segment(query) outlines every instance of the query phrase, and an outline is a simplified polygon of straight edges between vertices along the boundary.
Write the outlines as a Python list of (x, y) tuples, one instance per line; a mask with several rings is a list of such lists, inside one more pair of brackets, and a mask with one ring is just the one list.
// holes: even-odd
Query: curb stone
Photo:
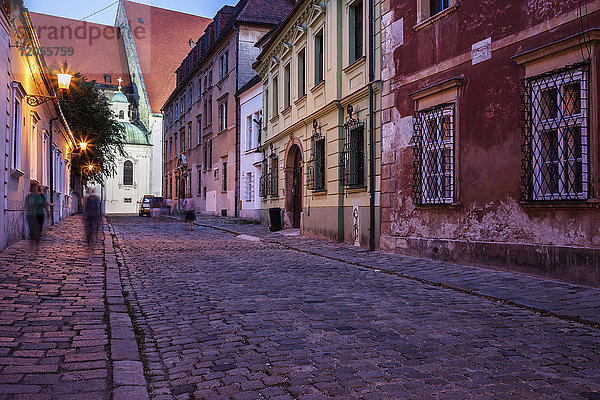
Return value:
[(117, 259), (117, 255), (112, 238), (113, 230), (104, 218), (105, 239), (104, 237), (106, 270), (106, 296), (108, 308), (108, 321), (110, 336), (110, 360), (112, 368), (112, 400), (149, 400), (149, 396), (144, 375), (143, 368), (132, 322), (126, 306)]

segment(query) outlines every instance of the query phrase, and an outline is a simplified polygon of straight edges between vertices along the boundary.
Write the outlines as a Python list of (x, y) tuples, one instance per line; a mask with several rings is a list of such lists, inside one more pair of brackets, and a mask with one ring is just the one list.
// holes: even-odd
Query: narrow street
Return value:
[(0, 252), (0, 399), (48, 400), (52, 399), (103, 400), (172, 399), (426, 399), (600, 399), (600, 331), (599, 326), (600, 290), (513, 274), (409, 258), (301, 237), (295, 232), (272, 233), (260, 226), (234, 219), (200, 216), (194, 231), (185, 231), (182, 222), (166, 217), (155, 223), (148, 217), (108, 217), (101, 241), (89, 249), (83, 241), (82, 219), (72, 216), (47, 232), (38, 250), (24, 240)]
[[(583, 324), (537, 313), (527, 307), (429, 284), (390, 273), (382, 267), (434, 262), (380, 254), (382, 269), (357, 266), (358, 256), (351, 263), (342, 261), (344, 247), (290, 236), (289, 241), (306, 244), (315, 253), (336, 252), (325, 257), (291, 249), (289, 245), (257, 241), (259, 234), (267, 235), (264, 227), (234, 223), (225, 228), (248, 233), (240, 237), (222, 230), (199, 226), (193, 232), (185, 231), (182, 222), (167, 219), (155, 224), (148, 218), (110, 217), (124, 260), (121, 271), (123, 283), (137, 315), (135, 323), (144, 333), (143, 359), (151, 398), (256, 399), (407, 399), (411, 398), (552, 399), (597, 399), (600, 394), (600, 330), (592, 322)], [(560, 285), (532, 278), (508, 274), (507, 284), (516, 288), (532, 281), (575, 304), (577, 290), (561, 291)], [(476, 269), (481, 280), (498, 279), (496, 272)], [(582, 288), (591, 300), (598, 297), (598, 290)], [(543, 296), (535, 306), (542, 307), (551, 296)], [(440, 280), (450, 271), (437, 268)], [(374, 253), (358, 252), (368, 259)]]

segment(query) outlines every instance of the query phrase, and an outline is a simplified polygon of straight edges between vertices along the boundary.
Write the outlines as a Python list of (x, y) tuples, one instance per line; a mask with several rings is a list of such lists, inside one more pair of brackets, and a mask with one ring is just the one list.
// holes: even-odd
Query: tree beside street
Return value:
[(90, 81), (79, 71), (74, 77), (71, 89), (60, 98), (61, 107), (75, 137), (79, 142), (87, 143), (87, 148), (83, 150), (76, 149), (75, 156), (72, 160), (72, 173), (76, 175), (81, 174), (81, 178), (84, 185), (103, 182), (104, 178), (112, 176), (116, 171), (116, 157), (126, 155), (123, 148), (125, 137), (124, 128), (117, 120), (114, 114), (111, 110), (107, 99), (98, 88), (95, 80)]

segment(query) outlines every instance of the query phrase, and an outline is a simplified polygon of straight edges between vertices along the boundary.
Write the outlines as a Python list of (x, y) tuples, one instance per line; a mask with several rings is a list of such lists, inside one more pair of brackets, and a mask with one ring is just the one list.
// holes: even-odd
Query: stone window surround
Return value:
[(417, 10), (417, 20), (414, 29), (418, 31), (424, 28), (433, 24), (439, 20), (453, 13), (457, 10), (460, 5), (460, 0), (448, 0), (450, 5), (446, 8), (434, 15), (430, 15), (429, 6), (430, 8), (430, 0), (416, 0)]
[(585, 47), (589, 46), (591, 52), (589, 73), (588, 77), (589, 91), (588, 97), (589, 101), (588, 122), (589, 129), (588, 136), (588, 157), (590, 161), (588, 172), (590, 185), (588, 191), (588, 199), (584, 200), (538, 203), (525, 201), (521, 201), (522, 205), (534, 208), (553, 208), (562, 207), (566, 209), (585, 207), (596, 207), (600, 200), (600, 188), (595, 185), (600, 175), (600, 163), (593, 160), (599, 160), (600, 154), (598, 148), (600, 138), (597, 130), (596, 111), (600, 105), (595, 92), (598, 83), (596, 78), (598, 68), (594, 56), (597, 52), (597, 46), (600, 41), (600, 29), (593, 28), (585, 32), (567, 37), (537, 48), (525, 51), (512, 57), (515, 62), (524, 68), (524, 78), (536, 76), (569, 65), (575, 64), (582, 61), (582, 50), (584, 56), (587, 51)]
[(440, 207), (444, 208), (461, 206), (460, 195), (461, 191), (459, 175), (460, 135), (459, 136), (460, 118), (460, 113), (459, 100), (462, 88), (465, 78), (461, 76), (457, 76), (452, 78), (440, 81), (408, 94), (415, 103), (415, 111), (421, 111), (439, 105), (446, 103), (454, 103), (454, 158), (453, 163), (454, 185), (454, 200), (452, 203), (440, 204), (417, 205), (417, 207), (425, 207), (429, 208), (436, 207)]

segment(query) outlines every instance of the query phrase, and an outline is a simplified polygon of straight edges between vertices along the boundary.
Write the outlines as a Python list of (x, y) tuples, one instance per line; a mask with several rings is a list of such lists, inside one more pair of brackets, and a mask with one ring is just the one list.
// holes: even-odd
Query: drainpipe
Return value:
[(235, 188), (234, 201), (234, 216), (239, 217), (239, 187), (240, 181), (239, 177), (240, 169), (240, 120), (239, 99), (237, 95), (238, 88), (239, 70), (238, 66), (239, 58), (239, 30), (234, 24), (233, 28), (236, 33), (235, 66), (235, 74), (236, 78), (235, 89), (235, 114), (236, 128), (235, 137), (235, 171), (234, 184)]
[[(340, 155), (340, 158), (338, 162), (341, 165), (345, 137), (344, 133), (344, 119), (345, 111), (339, 100), (342, 98), (342, 62), (343, 64), (342, 49), (343, 37), (341, 28), (343, 20), (342, 12), (343, 8), (342, 0), (337, 0), (337, 38), (336, 43), (338, 44), (337, 49), (337, 70), (336, 74), (337, 88), (337, 100), (335, 102), (338, 109), (338, 151)], [(344, 243), (345, 236), (344, 217), (344, 202), (345, 188), (342, 184), (340, 179), (338, 179), (338, 243)], [(342, 172), (338, 166), (338, 173)]]
[(54, 172), (52, 152), (53, 142), (53, 123), (59, 120), (59, 117), (54, 118), (50, 119), (49, 134), (49, 183), (50, 197), (49, 201), (50, 205), (50, 217), (51, 225), (54, 225), (54, 181), (53, 172)]
[(375, 121), (374, 98), (373, 84), (374, 80), (374, 37), (373, 0), (369, 0), (369, 10), (368, 15), (369, 25), (368, 54), (369, 82), (369, 162), (370, 180), (369, 184), (370, 216), (369, 247), (371, 251), (375, 250), (375, 231), (376, 227), (375, 218), (375, 187), (376, 181), (375, 176), (376, 172), (375, 157), (375, 132), (376, 126)]

